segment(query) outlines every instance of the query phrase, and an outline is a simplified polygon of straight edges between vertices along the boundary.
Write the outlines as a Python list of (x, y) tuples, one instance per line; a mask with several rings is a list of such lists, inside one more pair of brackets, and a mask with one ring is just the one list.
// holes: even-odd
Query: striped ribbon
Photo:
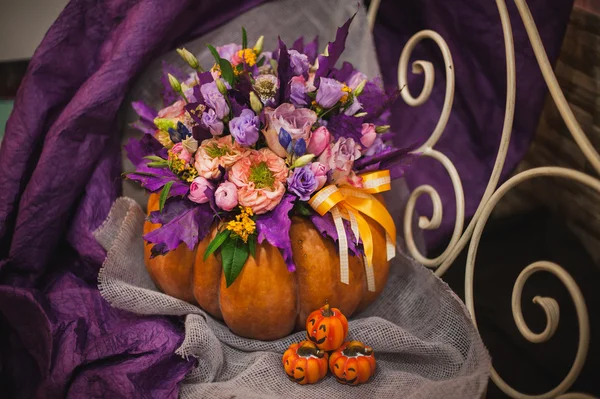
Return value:
[(338, 237), (341, 282), (349, 285), (348, 244), (348, 240), (344, 226), (343, 219), (348, 220), (357, 243), (362, 240), (364, 251), (364, 260), (368, 291), (375, 291), (375, 284), (373, 268), (373, 259), (374, 249), (371, 229), (367, 221), (362, 215), (366, 215), (383, 227), (386, 233), (386, 255), (388, 261), (395, 256), (396, 229), (393, 219), (385, 207), (373, 194), (380, 193), (391, 189), (391, 181), (389, 171), (383, 170), (366, 173), (361, 175), (363, 182), (363, 188), (357, 188), (346, 185), (339, 187), (332, 185), (326, 186), (314, 195), (309, 201), (312, 208), (323, 217), (329, 211), (333, 218)]

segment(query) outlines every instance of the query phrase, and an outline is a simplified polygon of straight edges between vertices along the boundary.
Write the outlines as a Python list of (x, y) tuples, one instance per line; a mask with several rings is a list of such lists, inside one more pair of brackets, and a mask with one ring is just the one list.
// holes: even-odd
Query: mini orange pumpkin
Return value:
[(318, 348), (327, 351), (331, 351), (340, 347), (346, 338), (348, 331), (348, 323), (347, 319), (339, 309), (330, 307), (327, 300), (325, 305), (321, 308), (311, 313), (308, 317), (306, 323), (307, 336), (309, 340), (315, 343)]
[(329, 368), (336, 378), (337, 381), (343, 384), (356, 385), (367, 382), (373, 375), (375, 371), (376, 362), (372, 348), (365, 345), (358, 341), (351, 341), (345, 343), (330, 356), (329, 363)]
[(324, 378), (327, 373), (328, 365), (328, 355), (325, 351), (318, 349), (314, 343), (305, 340), (298, 343), (292, 344), (284, 354), (282, 358), (283, 365), (287, 375), (293, 381), (299, 384), (312, 384), (317, 382)]

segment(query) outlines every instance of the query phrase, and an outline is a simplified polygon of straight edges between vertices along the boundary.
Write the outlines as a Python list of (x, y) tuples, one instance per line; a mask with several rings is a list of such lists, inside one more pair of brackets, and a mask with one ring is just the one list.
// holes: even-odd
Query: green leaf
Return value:
[(203, 260), (206, 261), (206, 259), (220, 247), (230, 235), (230, 231), (228, 230), (224, 230), (220, 232), (215, 236), (215, 237), (209, 244), (205, 252)]
[(257, 236), (255, 235), (251, 235), (249, 238), (248, 245), (250, 253), (252, 256), (252, 257), (256, 259), (256, 252)]
[(142, 158), (146, 159), (159, 162), (163, 161), (167, 161), (166, 160), (160, 157), (153, 155), (149, 155)]
[(168, 161), (164, 160), (160, 161), (162, 162), (149, 162), (147, 165), (147, 166), (157, 168), (162, 168), (167, 167), (169, 166)]
[(228, 60), (224, 59), (222, 59), (218, 60), (221, 72), (221, 76), (232, 86), (234, 86), (234, 79), (235, 77), (232, 65), (231, 64)]
[(248, 244), (243, 242), (241, 239), (231, 239), (224, 242), (221, 248), (222, 265), (226, 280), (226, 286), (228, 287), (233, 283), (240, 273), (248, 257)]
[(217, 51), (214, 47), (213, 45), (207, 44), (207, 47), (215, 59), (215, 60), (218, 64), (221, 59)]
[(162, 190), (161, 190), (159, 198), (159, 211), (162, 212), (165, 203), (168, 197), (171, 187), (172, 186), (174, 182), (172, 181), (168, 181), (170, 182), (166, 183)]
[(302, 201), (297, 201), (294, 207), (294, 214), (301, 216), (305, 216), (307, 217), (312, 215), (313, 213), (312, 209), (308, 204), (308, 202)]
[(263, 55), (258, 61), (256, 65), (258, 66), (256, 67), (262, 67), (266, 59)]
[(125, 176), (129, 177), (129, 175), (138, 175), (143, 176), (156, 177), (156, 175), (151, 173), (145, 172), (133, 172), (128, 174)]
[(276, 60), (272, 59), (270, 59), (270, 63), (272, 68), (275, 75), (277, 75), (278, 67), (278, 62)]
[(247, 47), (247, 33), (244, 27), (242, 27), (242, 49), (246, 49)]

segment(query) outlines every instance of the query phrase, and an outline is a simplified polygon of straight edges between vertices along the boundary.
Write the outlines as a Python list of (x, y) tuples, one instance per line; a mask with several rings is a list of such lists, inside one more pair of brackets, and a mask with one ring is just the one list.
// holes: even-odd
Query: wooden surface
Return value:
[[(600, 149), (600, 15), (589, 12), (582, 8), (574, 8), (555, 70), (558, 80), (577, 119), (594, 146)], [(579, 238), (595, 260), (596, 264), (600, 266), (600, 195), (585, 187), (570, 181), (546, 178), (539, 178), (514, 189), (497, 208), (496, 216), (523, 211), (538, 206), (545, 206), (565, 219), (570, 227)], [(528, 152), (515, 173), (535, 167), (555, 165), (576, 169), (598, 177), (587, 162), (565, 126), (551, 98), (547, 96), (545, 107), (541, 117), (536, 136)], [(599, 2), (596, 0), (588, 4)]]

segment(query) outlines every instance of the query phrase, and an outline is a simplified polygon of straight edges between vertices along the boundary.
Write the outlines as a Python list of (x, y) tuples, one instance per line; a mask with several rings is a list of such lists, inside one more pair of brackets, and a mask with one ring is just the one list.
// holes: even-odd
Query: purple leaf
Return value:
[(131, 126), (136, 129), (146, 134), (153, 135), (157, 129), (156, 127), (153, 123), (151, 124), (140, 119), (129, 126)]
[(187, 200), (188, 204), (182, 205), (188, 209), (178, 209), (179, 212), (173, 216), (170, 220), (159, 228), (145, 235), (144, 239), (149, 242), (159, 246), (161, 252), (164, 252), (165, 248), (169, 251), (175, 250), (183, 241), (190, 250), (193, 250), (199, 241), (205, 238), (209, 231), (213, 220), (211, 208), (206, 204), (199, 205)]
[(137, 167), (142, 164), (148, 161), (144, 157), (151, 155), (158, 156), (166, 160), (168, 156), (166, 148), (163, 147), (162, 144), (151, 135), (145, 135), (140, 139), (131, 138), (124, 147), (128, 157), (132, 164)]
[(187, 79), (187, 75), (183, 71), (176, 67), (168, 64), (164, 60), (162, 63), (162, 71), (161, 80), (163, 87), (162, 93), (163, 101), (165, 106), (172, 104), (179, 99), (179, 95), (173, 90), (169, 82), (168, 73), (172, 75), (180, 81), (183, 81)]
[(348, 83), (349, 80), (356, 71), (351, 63), (345, 61), (340, 69), (333, 69), (331, 72), (329, 77), (330, 77), (339, 81), (342, 82)]
[(262, 243), (266, 240), (270, 244), (280, 249), (285, 262), (289, 271), (291, 272), (295, 271), (295, 265), (293, 261), (291, 242), (289, 235), (291, 225), (291, 221), (289, 217), (289, 213), (293, 208), (296, 197), (289, 193), (284, 195), (281, 201), (273, 211), (266, 214), (260, 215), (257, 218), (256, 223), (258, 231), (258, 242)]
[(279, 51), (278, 68), (277, 75), (279, 79), (280, 83), (279, 102), (280, 104), (284, 103), (289, 96), (289, 82), (292, 76), (293, 76), (293, 72), (290, 64), (290, 60), (287, 48), (283, 42), (279, 37)]
[(199, 205), (185, 198), (172, 197), (172, 198), (167, 199), (163, 208), (162, 212), (158, 211), (152, 211), (148, 217), (148, 220), (152, 223), (164, 225), (172, 221), (175, 217), (179, 216), (193, 208), (193, 207)]
[(343, 114), (332, 115), (328, 122), (327, 128), (336, 140), (341, 137), (349, 138), (353, 138), (355, 142), (360, 143), (363, 119), (362, 117), (356, 117), (347, 115)]
[[(336, 250), (338, 247), (338, 236), (334, 221), (330, 213), (326, 213), (323, 217), (315, 213), (309, 217), (316, 229), (324, 236), (331, 238), (336, 243)], [(353, 256), (361, 251), (356, 244), (356, 240), (348, 222), (344, 220), (344, 225), (348, 243), (349, 253)]]
[(305, 45), (304, 50), (303, 48), (303, 53), (307, 55), (310, 64), (314, 64), (315, 61), (317, 56), (318, 50), (318, 36), (315, 36), (314, 40), (311, 42)]
[(297, 51), (301, 54), (304, 50), (304, 38), (305, 37), (301, 36), (294, 42), (291, 48), (292, 49)]
[(206, 83), (209, 83), (214, 81), (214, 79), (211, 73), (209, 72), (201, 72), (203, 73), (198, 73), (198, 77), (199, 85), (197, 85), (198, 87)]
[(155, 109), (147, 105), (142, 101), (135, 101), (137, 102), (132, 102), (132, 106), (142, 121), (148, 122), (154, 125), (154, 119), (157, 117), (158, 113)]
[(318, 56), (319, 62), (319, 67), (316, 73), (316, 78), (327, 77), (343, 52), (345, 48), (345, 43), (347, 38), (350, 25), (356, 15), (356, 13), (346, 21), (342, 26), (337, 29), (335, 41), (329, 43), (328, 51), (330, 56)]
[(400, 91), (397, 89), (387, 93), (374, 81), (366, 82), (363, 92), (357, 97), (362, 105), (363, 111), (368, 113), (365, 119), (366, 122), (372, 122), (380, 116), (383, 112), (389, 108), (400, 95)]

